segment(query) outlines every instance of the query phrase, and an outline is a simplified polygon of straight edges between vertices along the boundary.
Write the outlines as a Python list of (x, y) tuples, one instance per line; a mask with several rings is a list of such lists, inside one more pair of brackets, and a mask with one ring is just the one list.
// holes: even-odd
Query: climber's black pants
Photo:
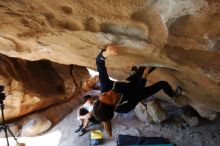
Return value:
[[(129, 83), (119, 82), (116, 83), (116, 87), (113, 89), (118, 93), (123, 93), (121, 94), (126, 95), (129, 97), (134, 97), (138, 99), (139, 101), (148, 97), (152, 95), (161, 90), (163, 90), (168, 96), (172, 97), (173, 91), (173, 90), (169, 84), (165, 81), (160, 81), (150, 86), (146, 87), (145, 88), (146, 80), (147, 79), (141, 78), (144, 71), (144, 70), (139, 69), (132, 78), (131, 77), (127, 77), (131, 79), (130, 82)], [(114, 82), (110, 80), (108, 75), (107, 70), (105, 66), (105, 59), (102, 55), (102, 50), (99, 55), (98, 55), (96, 59), (96, 63), (97, 69), (99, 73), (99, 77), (101, 86), (101, 91), (102, 93), (107, 91), (112, 90)]]
[(173, 89), (171, 87), (168, 83), (169, 82), (164, 81), (160, 81), (152, 85), (147, 87), (143, 87), (143, 88), (138, 90), (138, 91), (140, 95), (139, 97), (141, 98), (138, 100), (142, 100), (150, 96), (151, 96), (161, 90), (163, 90), (168, 96), (172, 97), (173, 93)]

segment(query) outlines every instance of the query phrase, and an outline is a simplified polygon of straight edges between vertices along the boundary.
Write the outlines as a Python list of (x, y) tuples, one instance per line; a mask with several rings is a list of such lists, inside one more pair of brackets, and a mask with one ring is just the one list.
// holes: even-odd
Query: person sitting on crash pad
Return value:
[(149, 97), (161, 90), (163, 90), (168, 96), (173, 97), (178, 97), (181, 93), (182, 89), (179, 87), (174, 91), (170, 85), (165, 81), (160, 81), (150, 86), (145, 87), (146, 79), (148, 75), (154, 68), (139, 67), (134, 74), (127, 78), (128, 83), (124, 82), (115, 82), (109, 79), (109, 78), (105, 64), (105, 58), (112, 56), (117, 55), (117, 49), (118, 49), (116, 45), (107, 45), (107, 47), (101, 50), (96, 59), (96, 63), (97, 69), (99, 73), (99, 77), (101, 89), (101, 94), (94, 104), (93, 110), (93, 114), (95, 118), (103, 124), (105, 129), (110, 137), (112, 136), (111, 120), (114, 116), (114, 112), (123, 113), (127, 113), (133, 109), (140, 101)]

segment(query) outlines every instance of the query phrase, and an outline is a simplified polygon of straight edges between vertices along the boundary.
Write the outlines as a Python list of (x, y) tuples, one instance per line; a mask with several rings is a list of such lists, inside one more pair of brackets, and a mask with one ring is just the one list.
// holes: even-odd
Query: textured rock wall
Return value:
[[(107, 66), (112, 77), (119, 79), (124, 79), (127, 75), (132, 65), (155, 66), (159, 68), (149, 77), (148, 85), (160, 80), (168, 80), (174, 88), (178, 85), (183, 88), (183, 96), (175, 102), (180, 105), (192, 105), (203, 117), (214, 119), (220, 110), (220, 56), (219, 52), (220, 28), (220, 2), (217, 0), (135, 0), (65, 0), (61, 1), (47, 0), (38, 0), (8, 1), (0, 1), (0, 53), (11, 58), (20, 58), (24, 60), (35, 61), (45, 59), (54, 62), (68, 65), (73, 64), (87, 67), (95, 69), (95, 58), (101, 47), (106, 44), (111, 43), (119, 44), (119, 55), (107, 61)], [(60, 89), (52, 92), (61, 93), (63, 87), (62, 83), (58, 79), (54, 85), (48, 86), (48, 90), (53, 89)], [(158, 95), (162, 96), (168, 100), (168, 98), (164, 95), (160, 93)], [(38, 87), (35, 86), (36, 89), (28, 89), (38, 91)], [(47, 66), (47, 63), (39, 65)], [(10, 78), (16, 75), (10, 74)], [(29, 82), (33, 84), (34, 80)]]
[(6, 95), (5, 104), (5, 118), (8, 119), (19, 117), (26, 114), (42, 109), (49, 106), (64, 102), (71, 98), (75, 91), (77, 85), (75, 83), (77, 77), (75, 73), (77, 70), (83, 73), (83, 69), (71, 66), (66, 65), (62, 65), (45, 60), (33, 61), (33, 62), (25, 60), (14, 58), (10, 58), (4, 55), (0, 55), (1, 68), (0, 69), (0, 78), (1, 84), (6, 87), (4, 91)]

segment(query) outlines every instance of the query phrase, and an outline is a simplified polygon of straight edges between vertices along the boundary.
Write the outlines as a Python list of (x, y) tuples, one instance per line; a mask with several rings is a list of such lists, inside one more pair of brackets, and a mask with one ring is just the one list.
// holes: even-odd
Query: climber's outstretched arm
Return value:
[(110, 56), (117, 55), (117, 46), (115, 45), (108, 45), (105, 50), (104, 48), (98, 55), (96, 59), (96, 61), (97, 71), (99, 72), (99, 76), (101, 87), (101, 91), (102, 93), (107, 91), (111, 90), (112, 86), (111, 85), (113, 84), (111, 80), (109, 78), (105, 64), (105, 59)]

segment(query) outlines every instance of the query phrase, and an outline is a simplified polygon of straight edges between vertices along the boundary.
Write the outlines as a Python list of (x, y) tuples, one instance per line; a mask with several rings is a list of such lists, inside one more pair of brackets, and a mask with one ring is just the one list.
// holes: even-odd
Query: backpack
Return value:
[(103, 134), (101, 130), (93, 130), (90, 135), (90, 144), (91, 146), (94, 145), (99, 145), (103, 143)]
[(167, 139), (166, 139), (162, 137), (147, 137), (141, 136), (141, 137), (126, 135), (119, 135), (118, 137), (117, 146), (140, 146), (138, 145), (147, 146), (154, 146), (152, 145), (159, 146), (174, 146), (173, 144), (169, 144)]

